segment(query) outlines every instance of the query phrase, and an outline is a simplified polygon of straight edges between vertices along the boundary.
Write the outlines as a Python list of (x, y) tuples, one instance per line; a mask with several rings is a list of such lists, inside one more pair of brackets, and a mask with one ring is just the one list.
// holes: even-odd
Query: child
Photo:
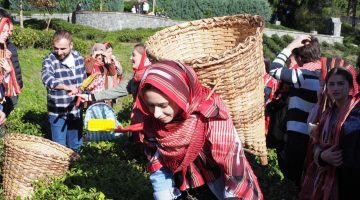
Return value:
[[(320, 88), (319, 79), (321, 67), (320, 56), (320, 46), (317, 38), (307, 35), (302, 35), (297, 38), (286, 47), (277, 57), (270, 66), (269, 74), (274, 77), (274, 78), (290, 85), (289, 90), (289, 98), (288, 109), (286, 113), (286, 139), (284, 149), (283, 156), (278, 158), (279, 162), (283, 162), (282, 170), (285, 176), (294, 182), (295, 184), (300, 185), (300, 181), (304, 163), (309, 137), (307, 120), (309, 113), (316, 104), (317, 100), (317, 92)], [(298, 67), (289, 68), (285, 66), (285, 62), (289, 59), (291, 54), (293, 54)]]
[(110, 54), (106, 53), (106, 46), (100, 43), (96, 43), (92, 48), (92, 52), (91, 57), (85, 57), (84, 61), (87, 74), (90, 75), (94, 73), (98, 74), (96, 80), (91, 83), (88, 89), (89, 89), (91, 93), (102, 91), (108, 88), (108, 84), (109, 80), (108, 77), (116, 75), (116, 69), (115, 62), (111, 59)]
[(358, 188), (356, 183), (360, 177), (360, 164), (359, 160), (360, 154), (360, 134), (360, 112), (359, 95), (349, 95), (354, 88), (354, 74), (350, 73), (346, 68), (340, 67), (334, 67), (326, 76), (325, 82), (326, 88), (326, 93), (333, 102), (321, 115), (319, 125), (312, 133), (310, 147), (308, 151), (308, 164), (304, 180), (300, 194), (300, 199), (351, 199), (358, 195)]
[(241, 144), (226, 106), (217, 94), (210, 95), (210, 90), (202, 86), (193, 70), (179, 62), (171, 61), (161, 61), (150, 66), (145, 72), (139, 86), (139, 91), (136, 104), (144, 114), (144, 129), (146, 148), (145, 152), (150, 159), (148, 168), (151, 173), (150, 178), (153, 186), (155, 199), (175, 199), (178, 194), (177, 187), (182, 191), (195, 189), (206, 185), (217, 199), (235, 198), (246, 199), (263, 199), (257, 179), (245, 157)]

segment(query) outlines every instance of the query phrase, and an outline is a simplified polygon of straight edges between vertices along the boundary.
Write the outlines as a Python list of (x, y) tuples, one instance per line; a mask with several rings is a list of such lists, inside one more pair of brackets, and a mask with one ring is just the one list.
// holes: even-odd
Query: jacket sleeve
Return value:
[(109, 76), (113, 76), (117, 74), (116, 65), (116, 63), (112, 60), (110, 64), (106, 64), (105, 66), (108, 72), (107, 75)]
[(7, 47), (9, 51), (10, 51), (12, 55), (11, 54), (11, 59), (14, 69), (15, 69), (16, 79), (21, 89), (22, 88), (23, 88), (22, 74), (20, 65), (18, 57), (18, 55), (16, 47), (13, 43), (9, 41), (7, 44)]
[(44, 85), (49, 89), (54, 89), (56, 86), (60, 84), (59, 80), (55, 79), (55, 71), (53, 65), (53, 64), (50, 59), (44, 59), (42, 64), (41, 77)]
[(87, 74), (92, 74), (95, 62), (95, 59), (90, 56), (85, 56), (84, 59), (84, 63), (85, 69)]
[(131, 85), (131, 81), (126, 81), (120, 84), (115, 87), (99, 92), (94, 94), (95, 98), (96, 101), (110, 99), (115, 99), (121, 97), (126, 96), (130, 94), (130, 92), (128, 89), (130, 83)]

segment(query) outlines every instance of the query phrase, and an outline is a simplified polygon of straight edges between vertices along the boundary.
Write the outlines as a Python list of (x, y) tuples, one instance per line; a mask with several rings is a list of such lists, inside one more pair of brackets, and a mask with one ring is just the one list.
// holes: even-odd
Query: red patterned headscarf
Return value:
[[(151, 65), (145, 72), (139, 86), (139, 92), (136, 104), (145, 115), (144, 124), (144, 130), (145, 134), (153, 134), (159, 144), (158, 149), (165, 165), (173, 172), (177, 172), (182, 171), (184, 176), (190, 163), (194, 161), (199, 154), (205, 142), (205, 135), (207, 128), (206, 122), (211, 118), (223, 119), (227, 119), (229, 116), (225, 105), (215, 93), (209, 99), (210, 90), (201, 85), (194, 71), (189, 67), (179, 62), (173, 61), (162, 61)], [(154, 118), (145, 105), (142, 98), (142, 90), (147, 83), (161, 91), (164, 94), (181, 109), (179, 116), (182, 120), (178, 120), (165, 124)], [(186, 182), (184, 177), (184, 181), (180, 189), (184, 189)]]
[(140, 65), (136, 67), (138, 68), (133, 68), (134, 70), (134, 77), (133, 77), (135, 81), (139, 82), (141, 79), (145, 71), (148, 66), (145, 66), (145, 62), (147, 58), (146, 50), (144, 50), (144, 52), (142, 54), (141, 59), (139, 64)]

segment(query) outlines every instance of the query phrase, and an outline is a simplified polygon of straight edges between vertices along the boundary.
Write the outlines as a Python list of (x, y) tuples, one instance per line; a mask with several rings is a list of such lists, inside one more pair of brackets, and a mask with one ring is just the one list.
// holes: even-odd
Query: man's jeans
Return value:
[(82, 121), (80, 118), (72, 119), (66, 119), (59, 117), (49, 115), (49, 121), (51, 126), (52, 138), (53, 141), (58, 143), (64, 146), (66, 146), (74, 150), (74, 151), (78, 151), (78, 150), (82, 143), (82, 137), (81, 133), (82, 127)]

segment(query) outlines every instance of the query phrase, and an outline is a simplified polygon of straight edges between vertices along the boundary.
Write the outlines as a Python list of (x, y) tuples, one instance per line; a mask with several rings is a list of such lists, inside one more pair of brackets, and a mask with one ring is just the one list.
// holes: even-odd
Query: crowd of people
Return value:
[[(329, 58), (321, 57), (318, 39), (308, 35), (303, 35), (294, 40), (281, 52), (271, 64), (267, 63), (267, 73), (264, 78), (265, 84), (266, 121), (268, 145), (273, 145), (277, 150), (279, 166), (285, 177), (291, 180), (300, 188), (299, 199), (304, 200), (352, 199), (357, 196), (356, 183), (360, 175), (360, 159), (359, 148), (360, 142), (358, 138), (360, 133), (360, 108), (358, 88), (359, 76), (358, 70), (341, 58)], [(360, 67), (360, 55), (357, 60), (357, 66)]]
[[(131, 125), (124, 130), (132, 132), (130, 139), (138, 145), (147, 159), (154, 199), (160, 200), (189, 198), (194, 196), (200, 199), (260, 199), (264, 198), (256, 177), (245, 156), (241, 143), (227, 107), (219, 95), (201, 85), (193, 69), (180, 61), (166, 60), (153, 62), (148, 58), (144, 44), (135, 44), (130, 59), (133, 65), (134, 74), (130, 80), (123, 80), (122, 67), (112, 52), (112, 44), (108, 42), (94, 44), (89, 55), (84, 57), (73, 48), (72, 34), (65, 30), (58, 30), (52, 35), (53, 49), (42, 61), (41, 78), (47, 92), (48, 119), (51, 129), (51, 139), (78, 152), (83, 142), (82, 133), (83, 128), (82, 115), (83, 107), (76, 105), (78, 97), (89, 104), (104, 102), (112, 106), (115, 99), (129, 95), (133, 97)], [(285, 176), (292, 181), (300, 188), (299, 199), (350, 199), (356, 196), (356, 182), (360, 177), (360, 108), (358, 88), (359, 75), (353, 66), (341, 59), (321, 57), (320, 46), (316, 36), (302, 35), (293, 41), (271, 62), (266, 58), (265, 92), (266, 120), (268, 143), (276, 148), (280, 168)], [(16, 48), (10, 41), (13, 25), (6, 11), (0, 10), (0, 104), (0, 124), (4, 123), (6, 118), (15, 107), (23, 86)], [(89, 75), (95, 77), (87, 87), (85, 92), (80, 88)], [(360, 55), (357, 64), (360, 65)]]

